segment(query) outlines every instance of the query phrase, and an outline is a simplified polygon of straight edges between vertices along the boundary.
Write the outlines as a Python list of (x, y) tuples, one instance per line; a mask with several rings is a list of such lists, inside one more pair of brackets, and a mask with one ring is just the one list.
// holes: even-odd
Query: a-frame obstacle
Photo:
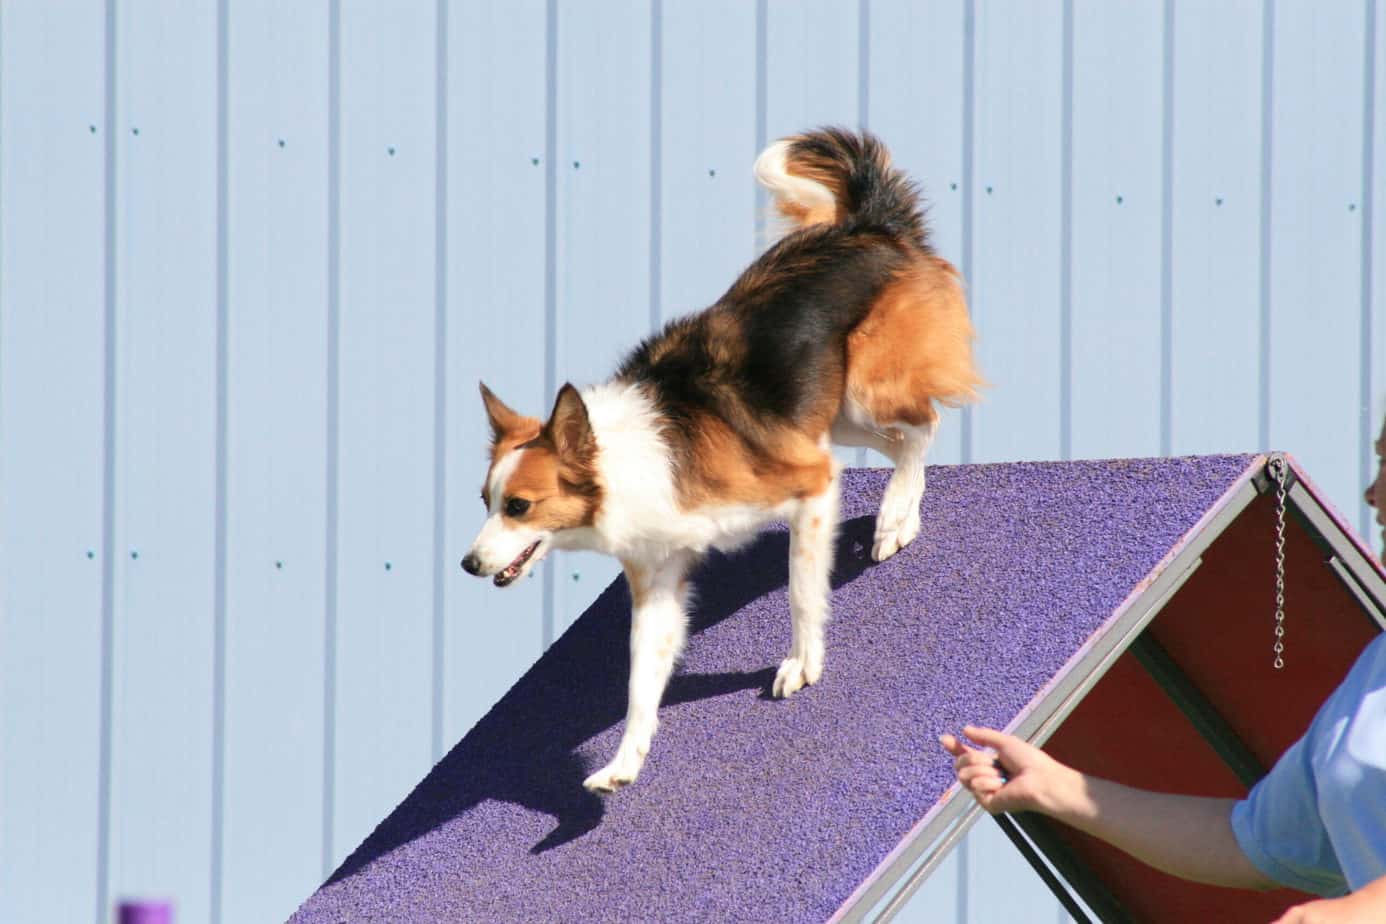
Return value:
[[(1386, 624), (1384, 575), (1292, 462), (1287, 464), (1284, 668), (1273, 667), (1277, 491), (1264, 455), (931, 468), (921, 539), (883, 565), (868, 560), (872, 523), (885, 473), (847, 472), (823, 682), (783, 702), (768, 698), (767, 689), (788, 643), (787, 535), (771, 531), (734, 556), (712, 556), (699, 571), (688, 652), (665, 697), (653, 750), (638, 783), (606, 801), (585, 793), (579, 782), (613, 752), (624, 711), (630, 609), (623, 581), (612, 585), (295, 914), (295, 923), (453, 921), (851, 921), (889, 917), (978, 816), (972, 800), (954, 787), (950, 761), (935, 737), (969, 722), (1010, 729), (1083, 768), (1138, 785), (1209, 794), (1239, 794), (1297, 735), (1367, 641)], [(1179, 883), (1071, 831), (1024, 816), (1002, 824), (1080, 920), (1268, 920), (1295, 897), (1283, 892), (1256, 895)]]

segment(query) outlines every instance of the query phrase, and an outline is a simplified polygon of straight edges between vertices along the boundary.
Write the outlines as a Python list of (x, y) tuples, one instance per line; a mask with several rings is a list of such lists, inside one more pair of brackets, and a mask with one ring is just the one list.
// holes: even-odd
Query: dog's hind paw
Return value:
[(804, 687), (817, 682), (822, 674), (822, 664), (812, 665), (797, 657), (789, 657), (782, 661), (772, 686), (772, 695), (777, 698), (787, 698)]
[(883, 523), (884, 511), (878, 520), (874, 538), (872, 553), (873, 560), (879, 562), (884, 561), (909, 544), (919, 535), (921, 525), (918, 510), (914, 509), (905, 515), (902, 522), (891, 524)]

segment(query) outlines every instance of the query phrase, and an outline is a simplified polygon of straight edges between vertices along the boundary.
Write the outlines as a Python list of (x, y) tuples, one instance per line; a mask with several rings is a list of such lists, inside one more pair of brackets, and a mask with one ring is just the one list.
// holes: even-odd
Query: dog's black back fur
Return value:
[(691, 420), (698, 411), (712, 413), (732, 423), (747, 417), (766, 423), (795, 425), (810, 408), (819, 383), (839, 378), (845, 365), (846, 336), (864, 316), (883, 287), (910, 262), (896, 242), (882, 234), (831, 227), (802, 230), (779, 242), (748, 268), (719, 302), (703, 312), (677, 319), (640, 345), (624, 362), (617, 377), (647, 385), (660, 408), (674, 423)]
[(623, 363), (616, 377), (645, 385), (668, 424), (676, 459), (698, 418), (709, 413), (726, 422), (744, 441), (757, 446), (768, 428), (799, 425), (814, 408), (824, 383), (844, 381), (847, 335), (862, 320), (884, 288), (922, 254), (931, 253), (915, 185), (890, 166), (884, 147), (870, 134), (856, 135), (840, 129), (825, 129), (796, 138), (790, 149), (838, 178), (840, 214), (837, 223), (812, 225), (789, 234), (752, 263), (712, 308), (673, 321), (637, 347)]

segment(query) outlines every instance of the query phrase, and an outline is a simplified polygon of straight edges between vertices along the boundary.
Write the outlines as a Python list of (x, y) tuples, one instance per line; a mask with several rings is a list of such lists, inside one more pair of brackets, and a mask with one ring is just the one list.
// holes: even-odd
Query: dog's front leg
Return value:
[(657, 708), (686, 636), (685, 607), (687, 593), (686, 574), (690, 563), (688, 555), (678, 553), (658, 565), (650, 566), (627, 561), (622, 561), (632, 598), (631, 666), (626, 728), (613, 761), (584, 780), (584, 787), (593, 792), (610, 793), (634, 781), (645, 761), (657, 724)]

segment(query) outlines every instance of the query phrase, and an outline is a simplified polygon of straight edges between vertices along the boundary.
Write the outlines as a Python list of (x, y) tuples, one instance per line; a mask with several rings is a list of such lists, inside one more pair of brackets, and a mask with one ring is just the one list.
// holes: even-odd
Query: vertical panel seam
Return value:
[(435, 290), (434, 489), (433, 558), (433, 649), (432, 756), (435, 763), (442, 757), (444, 736), (445, 668), (445, 582), (447, 414), (447, 350), (448, 149), (448, 35), (447, 0), (437, 0), (435, 29), (436, 35), (435, 59), (436, 79), (435, 104)]
[[(857, 101), (859, 129), (863, 132), (869, 131), (870, 99), (870, 67), (871, 63), (870, 50), (870, 0), (858, 0), (858, 66), (857, 70), (858, 90)], [(857, 467), (866, 467), (868, 460), (868, 449), (859, 447), (855, 452), (855, 459)]]
[[(545, 82), (546, 104), (545, 127), (545, 351), (544, 386), (546, 396), (556, 393), (557, 361), (557, 183), (557, 105), (558, 11), (557, 0), (546, 0)], [(548, 648), (554, 637), (556, 596), (556, 560), (549, 560), (543, 572), (543, 602), (541, 622), (541, 650)]]
[(338, 548), (339, 372), (340, 301), (339, 278), (340, 248), (340, 0), (330, 0), (328, 12), (329, 50), (328, 73), (328, 206), (326, 441), (325, 591), (324, 620), (324, 706), (322, 834), (322, 865), (324, 878), (331, 873), (334, 834), (336, 729), (335, 720)]
[(1072, 318), (1073, 175), (1074, 101), (1074, 21), (1073, 0), (1064, 0), (1062, 13), (1060, 167), (1060, 257), (1059, 312), (1060, 316), (1059, 427), (1060, 458), (1066, 460), (1072, 458), (1073, 418), (1072, 401), (1073, 343)]
[(1261, 79), (1261, 143), (1259, 271), (1258, 277), (1260, 373), (1259, 377), (1258, 442), (1262, 449), (1270, 449), (1271, 355), (1272, 320), (1271, 315), (1271, 261), (1272, 241), (1271, 230), (1272, 178), (1274, 30), (1274, 0), (1265, 0), (1263, 7)]
[[(1360, 346), (1361, 406), (1360, 419), (1359, 484), (1371, 483), (1375, 421), (1372, 420), (1373, 336), (1372, 312), (1374, 279), (1372, 267), (1374, 204), (1374, 157), (1376, 42), (1376, 0), (1365, 0), (1365, 30), (1362, 177), (1362, 192), (1360, 261), (1361, 269), (1361, 333)], [(1364, 536), (1369, 534), (1371, 520), (1368, 507), (1359, 504), (1359, 532)]]
[[(970, 287), (973, 281), (974, 191), (975, 124), (976, 12), (975, 0), (964, 0), (963, 13), (962, 140), (962, 237), (960, 261), (964, 281)], [(971, 463), (973, 455), (973, 409), (965, 406), (960, 415), (961, 464)]]
[[(4, 83), (3, 57), (4, 11), (0, 6), (0, 133), (4, 129), (4, 95), (3, 91)], [(0, 222), (0, 280), (4, 279), (3, 262), (3, 222)], [(3, 287), (0, 285), (0, 338), (3, 338), (3, 320), (4, 308)], [(3, 177), (4, 151), (4, 145), (0, 143), (0, 177)], [(0, 428), (0, 445), (5, 445), (3, 430)], [(3, 395), (3, 376), (0, 376), (0, 395)], [(3, 183), (0, 183), (0, 201), (3, 201)], [(4, 515), (4, 509), (0, 506), (0, 516)], [(0, 415), (0, 423), (3, 423), (3, 415)], [(0, 467), (0, 474), (3, 474), (3, 467)]]
[(228, 143), (229, 13), (227, 0), (216, 0), (216, 239), (215, 346), (216, 408), (215, 412), (214, 565), (212, 716), (212, 786), (210, 910), (211, 924), (219, 924), (222, 918), (224, 822), (226, 686), (227, 579), (228, 379), (228, 320), (229, 304), (228, 257)]
[(1169, 456), (1172, 451), (1173, 407), (1173, 305), (1172, 278), (1173, 218), (1174, 58), (1174, 39), (1175, 17), (1174, 0), (1164, 0), (1164, 22), (1162, 78), (1161, 207), (1160, 335), (1161, 341), (1160, 366), (1160, 422), (1159, 445), (1161, 455)]
[(870, 98), (870, 0), (859, 0), (858, 19), (858, 124), (862, 131), (868, 130), (869, 124)]
[(113, 667), (115, 527), (116, 375), (116, 171), (115, 127), (116, 87), (116, 0), (106, 0), (104, 46), (104, 159), (103, 324), (104, 348), (102, 565), (101, 580), (100, 724), (99, 737), (97, 868), (95, 922), (102, 924), (108, 920), (110, 857), (113, 731)]
[(650, 122), (650, 190), (649, 321), (651, 330), (657, 330), (662, 320), (662, 124), (662, 98), (663, 86), (662, 63), (663, 0), (652, 0), (650, 31)]
[[(768, 0), (757, 0), (755, 16), (755, 123), (754, 127), (755, 147), (757, 156), (767, 145), (768, 123)], [(754, 190), (754, 203), (753, 226), (758, 250), (766, 240), (768, 228), (766, 224), (768, 204), (766, 192), (759, 184), (752, 181)]]

